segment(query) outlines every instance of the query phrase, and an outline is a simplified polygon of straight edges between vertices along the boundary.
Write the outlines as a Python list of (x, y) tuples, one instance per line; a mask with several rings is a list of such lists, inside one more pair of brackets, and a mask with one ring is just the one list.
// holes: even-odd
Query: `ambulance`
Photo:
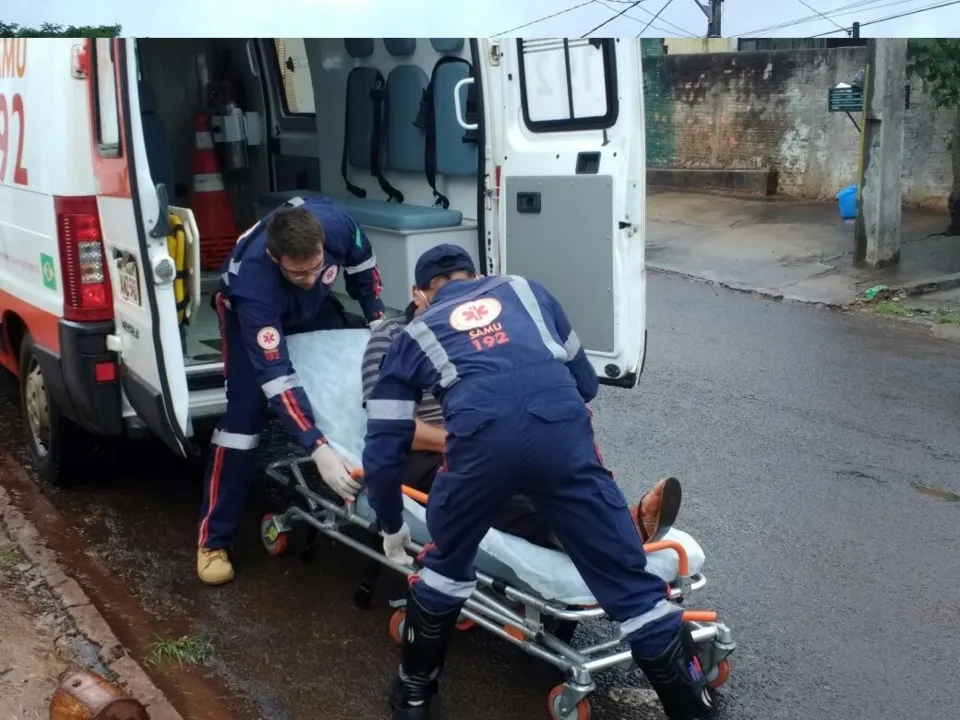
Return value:
[[(68, 481), (92, 434), (114, 437), (156, 436), (184, 458), (201, 452), (202, 438), (226, 407), (218, 320), (210, 304), (224, 258), (243, 231), (288, 199), (323, 194), (338, 200), (367, 232), (379, 262), (387, 308), (399, 312), (408, 304), (415, 260), (427, 248), (446, 241), (465, 247), (485, 274), (514, 273), (543, 282), (562, 302), (603, 383), (631, 388), (637, 384), (645, 355), (644, 211), (645, 207), (644, 113), (639, 39), (300, 38), (232, 39), (9, 39), (0, 39), (0, 364), (19, 379), (23, 421), (33, 461), (42, 478), (54, 484)], [(358, 311), (338, 280), (335, 288), (347, 314)]]

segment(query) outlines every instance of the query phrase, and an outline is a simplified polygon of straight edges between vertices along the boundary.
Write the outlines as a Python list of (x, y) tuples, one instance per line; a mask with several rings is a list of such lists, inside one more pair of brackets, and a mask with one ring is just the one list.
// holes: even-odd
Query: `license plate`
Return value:
[(120, 295), (122, 299), (137, 306), (141, 305), (140, 295), (138, 266), (134, 260), (128, 260), (119, 266), (120, 290)]

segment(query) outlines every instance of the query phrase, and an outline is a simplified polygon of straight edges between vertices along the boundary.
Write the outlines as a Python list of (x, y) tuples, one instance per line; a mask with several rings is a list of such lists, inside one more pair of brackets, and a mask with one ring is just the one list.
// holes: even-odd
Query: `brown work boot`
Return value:
[(682, 494), (681, 484), (677, 478), (671, 476), (659, 479), (653, 487), (631, 510), (634, 522), (644, 544), (661, 539), (671, 528), (676, 521), (681, 504)]
[(200, 547), (197, 553), (197, 572), (200, 579), (210, 585), (222, 585), (234, 579), (234, 570), (226, 551), (222, 549), (209, 549)]

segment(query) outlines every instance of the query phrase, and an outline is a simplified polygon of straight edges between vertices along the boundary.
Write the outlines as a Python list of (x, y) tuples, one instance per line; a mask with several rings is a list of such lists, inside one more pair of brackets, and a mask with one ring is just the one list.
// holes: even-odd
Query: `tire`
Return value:
[[(24, 430), (24, 436), (33, 466), (43, 482), (58, 487), (65, 487), (79, 480), (85, 474), (76, 467), (81, 454), (80, 446), (81, 429), (68, 420), (52, 400), (45, 383), (32, 336), (26, 332), (21, 343), (19, 363), (19, 382), (21, 413)], [(72, 462), (74, 467), (70, 473), (65, 470)]]

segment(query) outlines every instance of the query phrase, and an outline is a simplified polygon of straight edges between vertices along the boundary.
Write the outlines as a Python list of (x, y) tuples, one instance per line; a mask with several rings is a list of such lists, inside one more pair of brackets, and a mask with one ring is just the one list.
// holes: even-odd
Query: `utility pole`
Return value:
[(721, 22), (722, 14), (721, 7), (724, 0), (709, 0), (709, 4), (705, 5), (698, 0), (693, 0), (708, 19), (708, 27), (706, 37), (711, 38), (717, 38), (722, 37), (722, 31)]
[(854, 39), (860, 39), (860, 22), (853, 22), (851, 30), (851, 37)]
[(855, 265), (879, 268), (899, 264), (900, 257), (902, 206), (902, 174), (906, 89), (907, 39), (868, 39), (868, 57), (863, 86), (863, 123), (861, 134), (858, 210), (855, 229)]

